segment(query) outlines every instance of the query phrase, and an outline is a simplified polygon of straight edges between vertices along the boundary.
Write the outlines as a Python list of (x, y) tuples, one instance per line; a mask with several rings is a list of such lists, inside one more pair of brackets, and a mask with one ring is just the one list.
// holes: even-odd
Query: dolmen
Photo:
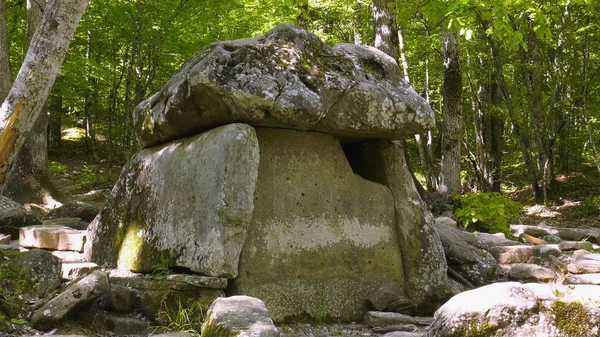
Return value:
[(228, 279), (226, 294), (254, 296), (264, 301), (275, 321), (307, 317), (345, 321), (361, 320), (367, 309), (364, 299), (374, 291), (385, 286), (415, 302), (419, 312), (432, 314), (443, 300), (447, 281), (447, 266), (440, 238), (432, 227), (432, 218), (417, 192), (406, 163), (401, 140), (434, 127), (434, 114), (426, 102), (406, 83), (395, 60), (372, 47), (341, 44), (331, 48), (313, 34), (289, 24), (280, 24), (262, 37), (213, 43), (185, 63), (160, 91), (138, 105), (135, 112), (135, 133), (141, 150), (127, 163), (103, 210), (90, 225), (86, 253), (89, 260), (108, 267), (149, 274), (161, 266), (200, 275)]

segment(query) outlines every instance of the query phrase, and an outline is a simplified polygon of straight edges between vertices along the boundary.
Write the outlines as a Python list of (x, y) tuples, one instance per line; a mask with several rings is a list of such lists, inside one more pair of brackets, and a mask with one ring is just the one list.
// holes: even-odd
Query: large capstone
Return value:
[(213, 43), (189, 60), (173, 78), (160, 91), (138, 105), (134, 120), (138, 141), (143, 148), (194, 134), (218, 126), (234, 122), (243, 122), (255, 126), (265, 126), (318, 131), (349, 139), (398, 139), (426, 131), (435, 125), (434, 114), (429, 106), (404, 79), (399, 67), (392, 58), (375, 48), (345, 44), (329, 47), (315, 35), (289, 24), (280, 24), (265, 35), (257, 38)]
[(237, 276), (239, 255), (245, 240), (254, 205), (253, 199), (258, 170), (259, 155), (257, 139), (253, 128), (243, 124), (231, 124), (205, 133), (141, 151), (128, 162), (105, 207), (90, 226), (89, 231), (91, 245), (85, 248), (89, 260), (109, 266), (139, 272), (151, 272), (159, 268), (182, 267), (203, 275), (232, 278)]
[(264, 301), (276, 321), (310, 316), (316, 319), (360, 320), (366, 311), (365, 300), (370, 293), (382, 286), (388, 286), (402, 294), (404, 290), (404, 278), (401, 255), (397, 236), (394, 202), (391, 190), (384, 185), (369, 181), (354, 174), (337, 139), (327, 134), (266, 128), (257, 128), (261, 159), (254, 203), (255, 207), (246, 243), (241, 255), (238, 278), (232, 281), (229, 290), (232, 294), (243, 294), (260, 298)]

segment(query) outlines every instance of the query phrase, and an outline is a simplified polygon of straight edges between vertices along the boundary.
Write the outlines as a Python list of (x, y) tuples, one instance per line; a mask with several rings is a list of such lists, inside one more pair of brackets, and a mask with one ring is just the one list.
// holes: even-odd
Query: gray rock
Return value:
[(570, 274), (565, 276), (565, 284), (583, 284), (596, 285), (600, 285), (600, 273), (595, 273), (591, 274)]
[(192, 337), (197, 336), (192, 333), (188, 332), (170, 332), (166, 333), (154, 333), (149, 336), (151, 337)]
[(562, 242), (564, 240), (557, 235), (545, 235), (540, 238), (550, 244), (558, 244)]
[(568, 271), (573, 274), (583, 274), (596, 273), (600, 273), (600, 261), (597, 260), (579, 259), (569, 264), (567, 268)]
[(503, 233), (497, 233), (493, 234), (487, 233), (474, 233), (474, 234), (478, 241), (483, 243), (490, 247), (501, 246), (511, 246), (516, 244), (516, 242), (512, 240), (507, 239)]
[(490, 252), (497, 262), (501, 264), (528, 263), (533, 263), (540, 260), (540, 246), (522, 245), (515, 245), (513, 246), (503, 246), (491, 247)]
[[(558, 335), (573, 336), (579, 334), (583, 336), (592, 331), (596, 331), (599, 323), (600, 311), (597, 305), (597, 300), (600, 295), (600, 287), (584, 285), (568, 286), (557, 286), (532, 283), (524, 284), (513, 282), (497, 283), (462, 293), (452, 298), (436, 312), (429, 336), (435, 337), (468, 336), (472, 335), (483, 336), (509, 337), (520, 336), (554, 336)], [(577, 333), (563, 330), (558, 333), (557, 321), (563, 322), (578, 319), (576, 326), (571, 326)], [(573, 304), (577, 308), (582, 308), (587, 315), (587, 319), (579, 313), (573, 314), (565, 313), (565, 305)], [(553, 315), (557, 312), (563, 312), (565, 316)]]
[(548, 235), (555, 235), (559, 237), (563, 240), (576, 241), (588, 240), (593, 243), (600, 244), (600, 229), (596, 228), (564, 228), (545, 226), (510, 225), (510, 228), (513, 235), (517, 236), (522, 233), (525, 233), (537, 237), (542, 237)]
[(41, 225), (59, 226), (63, 226), (79, 230), (86, 230), (89, 223), (88, 221), (84, 221), (78, 217), (59, 217), (48, 220), (44, 220)]
[(202, 335), (209, 336), (208, 332), (218, 327), (237, 334), (240, 337), (276, 337), (280, 336), (279, 332), (268, 315), (268, 310), (264, 303), (259, 299), (247, 296), (234, 296), (230, 297), (217, 298), (210, 307), (207, 312), (207, 318), (202, 326)]
[(24, 247), (33, 248), (40, 248), (56, 250), (79, 251), (83, 251), (87, 235), (87, 231), (83, 230), (76, 230), (69, 227), (57, 225), (38, 225), (34, 226), (29, 226), (20, 228), (19, 244)]
[(431, 325), (432, 324), (434, 320), (433, 317), (414, 317), (417, 322), (418, 325), (427, 326)]
[(534, 264), (519, 263), (513, 265), (510, 270), (508, 275), (510, 279), (519, 281), (528, 282), (540, 282), (544, 283), (553, 281), (556, 277), (556, 274), (550, 269)]
[(34, 213), (27, 212), (22, 205), (4, 196), (0, 196), (0, 233), (10, 235), (13, 241), (19, 239), (19, 229), (22, 227), (38, 225), (42, 222)]
[(109, 284), (107, 275), (104, 272), (97, 270), (82, 278), (71, 283), (65, 290), (45, 304), (32, 315), (30, 323), (34, 328), (41, 330), (50, 330), (55, 324), (63, 319), (76, 308), (80, 308), (92, 303), (96, 299), (101, 296), (109, 290)]
[(403, 296), (398, 296), (398, 290), (388, 286), (384, 286), (372, 292), (367, 298), (366, 301), (367, 306), (370, 310), (377, 311), (396, 312), (410, 315), (414, 314), (417, 305), (411, 300)]
[(104, 295), (103, 299), (104, 305), (106, 309), (112, 312), (127, 313), (133, 312), (136, 305), (136, 301), (137, 297), (135, 291), (127, 287), (111, 284), (110, 291)]
[(389, 188), (355, 175), (338, 140), (332, 136), (322, 133), (256, 127), (261, 153), (261, 159), (254, 201), (254, 211), (239, 265), (239, 277), (230, 281), (229, 294), (258, 297), (266, 303), (274, 320), (279, 321), (299, 315), (309, 315), (318, 320), (328, 319), (344, 321), (357, 321), (365, 315), (365, 296), (382, 286), (388, 285), (401, 290), (404, 284), (403, 261), (398, 241), (393, 195)]
[(450, 267), (471, 283), (476, 286), (485, 284), (494, 279), (498, 264), (492, 255), (486, 249), (489, 247), (484, 243), (478, 240), (476, 236), (470, 233), (461, 231), (452, 227), (446, 226), (435, 225), (435, 229), (439, 233), (449, 267)]
[(400, 331), (396, 331), (394, 332), (390, 332), (383, 335), (383, 337), (426, 337), (428, 336), (427, 332), (414, 332)]
[(61, 267), (61, 280), (74, 280), (83, 276), (91, 272), (100, 268), (97, 264), (89, 262), (62, 262)]
[(417, 323), (414, 317), (398, 313), (386, 312), (372, 311), (368, 311), (364, 318), (364, 323), (371, 327), (376, 327), (381, 326), (403, 324), (416, 324)]
[(48, 219), (61, 218), (80, 218), (88, 223), (92, 221), (96, 217), (99, 212), (97, 208), (82, 202), (68, 202), (59, 207), (52, 210), (48, 213), (47, 217)]
[(372, 331), (378, 333), (383, 334), (391, 332), (410, 332), (418, 330), (418, 326), (414, 324), (395, 324), (393, 325), (379, 326), (371, 328)]
[(135, 317), (124, 316), (112, 314), (104, 314), (102, 318), (103, 326), (109, 331), (113, 333), (118, 336), (129, 335), (146, 335), (151, 329), (149, 322)]
[(158, 264), (167, 267), (185, 267), (196, 273), (211, 276), (235, 278), (238, 274), (238, 262), (254, 206), (253, 196), (257, 177), (259, 156), (257, 139), (253, 128), (242, 124), (231, 124), (202, 134), (141, 151), (131, 159), (124, 169), (104, 209), (89, 226), (90, 244), (86, 248), (86, 254), (89, 260), (102, 265), (142, 272), (152, 272)]
[(265, 35), (257, 38), (213, 43), (189, 60), (173, 78), (159, 92), (138, 105), (134, 119), (138, 140), (143, 148), (192, 134), (220, 125), (235, 122), (244, 122), (252, 125), (323, 132), (350, 139), (367, 139), (378, 138), (399, 139), (433, 128), (435, 120), (431, 108), (404, 80), (396, 62), (383, 52), (371, 47), (341, 44), (331, 49), (315, 35), (288, 24), (280, 24)]
[(38, 298), (42, 298), (50, 294), (61, 287), (60, 273), (61, 269), (59, 259), (55, 257), (45, 250), (38, 249), (34, 249), (19, 255), (15, 261), (15, 264), (23, 268), (28, 272), (35, 284), (33, 291)]
[(566, 241), (559, 244), (558, 245), (558, 249), (562, 251), (569, 251), (582, 250), (580, 249), (587, 250), (592, 250), (594, 245), (590, 242), (582, 242)]
[(437, 217), (434, 219), (434, 223), (437, 225), (446, 225), (455, 228), (457, 228), (457, 223), (454, 219), (447, 217)]

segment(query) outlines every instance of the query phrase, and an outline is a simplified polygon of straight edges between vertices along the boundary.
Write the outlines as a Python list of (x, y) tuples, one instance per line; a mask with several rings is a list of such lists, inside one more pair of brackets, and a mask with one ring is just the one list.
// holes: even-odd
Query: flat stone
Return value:
[(135, 291), (127, 287), (121, 286), (115, 284), (111, 284), (110, 290), (103, 298), (104, 305), (106, 309), (112, 312), (127, 313), (134, 312), (136, 304), (137, 296)]
[(235, 334), (240, 337), (279, 337), (280, 335), (272, 320), (268, 315), (268, 310), (264, 303), (259, 299), (247, 296), (234, 296), (228, 297), (216, 298), (208, 310), (206, 316), (207, 318), (202, 326), (202, 336), (211, 327), (218, 326)]
[(576, 259), (577, 260), (593, 260), (600, 261), (600, 254), (594, 253), (590, 253), (589, 251), (583, 250), (577, 250), (573, 252), (572, 257)]
[(74, 280), (100, 268), (97, 264), (90, 262), (63, 262), (61, 265), (61, 280)]
[(225, 278), (203, 276), (199, 275), (177, 274), (171, 274), (166, 276), (166, 279), (170, 281), (175, 281), (182, 282), (201, 288), (222, 289), (226, 289), (229, 281)]
[(242, 124), (230, 124), (201, 134), (143, 150), (134, 156), (126, 165), (103, 210), (89, 226), (90, 239), (86, 252), (88, 260), (103, 265), (131, 271), (149, 273), (166, 260), (166, 268), (185, 267), (195, 273), (209, 276), (233, 278), (237, 277), (240, 254), (245, 241), (254, 206), (254, 197), (259, 161), (259, 149), (255, 131), (252, 127)]
[(519, 263), (512, 266), (509, 272), (509, 278), (513, 280), (523, 281), (528, 282), (540, 282), (544, 283), (553, 281), (556, 277), (555, 272), (548, 268), (533, 264), (529, 264)]
[(19, 242), (21, 246), (31, 248), (40, 248), (65, 251), (83, 251), (86, 239), (87, 231), (83, 230), (76, 230), (69, 227), (57, 225), (38, 225), (34, 226), (29, 226), (20, 228), (20, 233)]
[(36, 214), (29, 212), (20, 204), (4, 196), (0, 196), (0, 233), (10, 235), (12, 240), (17, 240), (19, 237), (19, 229), (23, 227), (41, 224), (41, 220)]
[(99, 212), (99, 209), (82, 202), (68, 202), (59, 207), (54, 209), (50, 211), (47, 217), (50, 219), (59, 218), (80, 218), (88, 223), (92, 221), (96, 216)]
[(566, 241), (559, 244), (558, 243), (558, 248), (562, 251), (569, 251), (582, 250), (580, 249), (587, 250), (592, 250), (594, 245), (590, 242), (584, 242)]
[(395, 324), (393, 325), (380, 326), (372, 327), (371, 329), (372, 331), (383, 334), (391, 332), (399, 332), (401, 331), (406, 332), (410, 332), (414, 331), (418, 329), (418, 326), (414, 324)]
[(61, 293), (42, 306), (32, 315), (30, 323), (34, 328), (47, 331), (64, 318), (75, 309), (90, 304), (109, 290), (109, 284), (107, 275), (100, 270), (96, 270), (85, 277), (77, 281), (72, 283)]
[(83, 252), (75, 251), (62, 251), (54, 250), (56, 251), (51, 251), (51, 254), (59, 258), (61, 261), (66, 262), (86, 262), (85, 255)]
[(417, 324), (415, 318), (411, 316), (398, 313), (386, 312), (372, 311), (368, 311), (364, 318), (364, 323), (371, 327), (404, 324)]
[(600, 273), (595, 273), (591, 274), (574, 274), (566, 275), (565, 280), (565, 284), (581, 284), (600, 285)]
[(9, 235), (4, 234), (0, 234), (0, 244), (3, 245), (9, 245), (11, 241), (11, 236)]
[(89, 222), (85, 221), (78, 217), (72, 218), (74, 217), (63, 217), (59, 218), (55, 218), (47, 220), (42, 221), (42, 225), (53, 226), (61, 226), (68, 227), (73, 229), (82, 230), (86, 230)]
[(539, 258), (540, 254), (540, 248), (536, 246), (522, 245), (516, 245), (512, 246), (499, 246), (490, 248), (490, 252), (499, 264), (531, 263), (535, 261)]
[(597, 260), (579, 259), (574, 262), (569, 264), (567, 268), (568, 271), (573, 274), (581, 274), (600, 273), (600, 261)]
[(427, 332), (414, 332), (400, 331), (396, 331), (394, 332), (390, 332), (383, 335), (383, 337), (426, 337), (428, 336)]
[(564, 240), (573, 241), (580, 241), (586, 239), (594, 243), (599, 244), (600, 242), (600, 229), (594, 228), (568, 228), (544, 226), (513, 225), (511, 224), (510, 228), (513, 235), (518, 236), (522, 233), (526, 233), (535, 237), (543, 237), (547, 235), (555, 235)]

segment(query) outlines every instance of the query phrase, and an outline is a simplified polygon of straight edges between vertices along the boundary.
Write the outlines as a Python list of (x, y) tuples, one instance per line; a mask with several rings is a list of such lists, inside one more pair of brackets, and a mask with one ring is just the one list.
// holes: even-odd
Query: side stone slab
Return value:
[(86, 255), (89, 261), (108, 266), (138, 272), (150, 272), (158, 265), (165, 267), (183, 267), (200, 274), (209, 276), (233, 278), (237, 277), (239, 256), (247, 236), (247, 229), (254, 207), (253, 197), (258, 173), (259, 154), (257, 138), (253, 128), (243, 124), (231, 124), (192, 137), (186, 138), (141, 151), (131, 159), (125, 167), (105, 207), (89, 227), (89, 244), (86, 248)]

